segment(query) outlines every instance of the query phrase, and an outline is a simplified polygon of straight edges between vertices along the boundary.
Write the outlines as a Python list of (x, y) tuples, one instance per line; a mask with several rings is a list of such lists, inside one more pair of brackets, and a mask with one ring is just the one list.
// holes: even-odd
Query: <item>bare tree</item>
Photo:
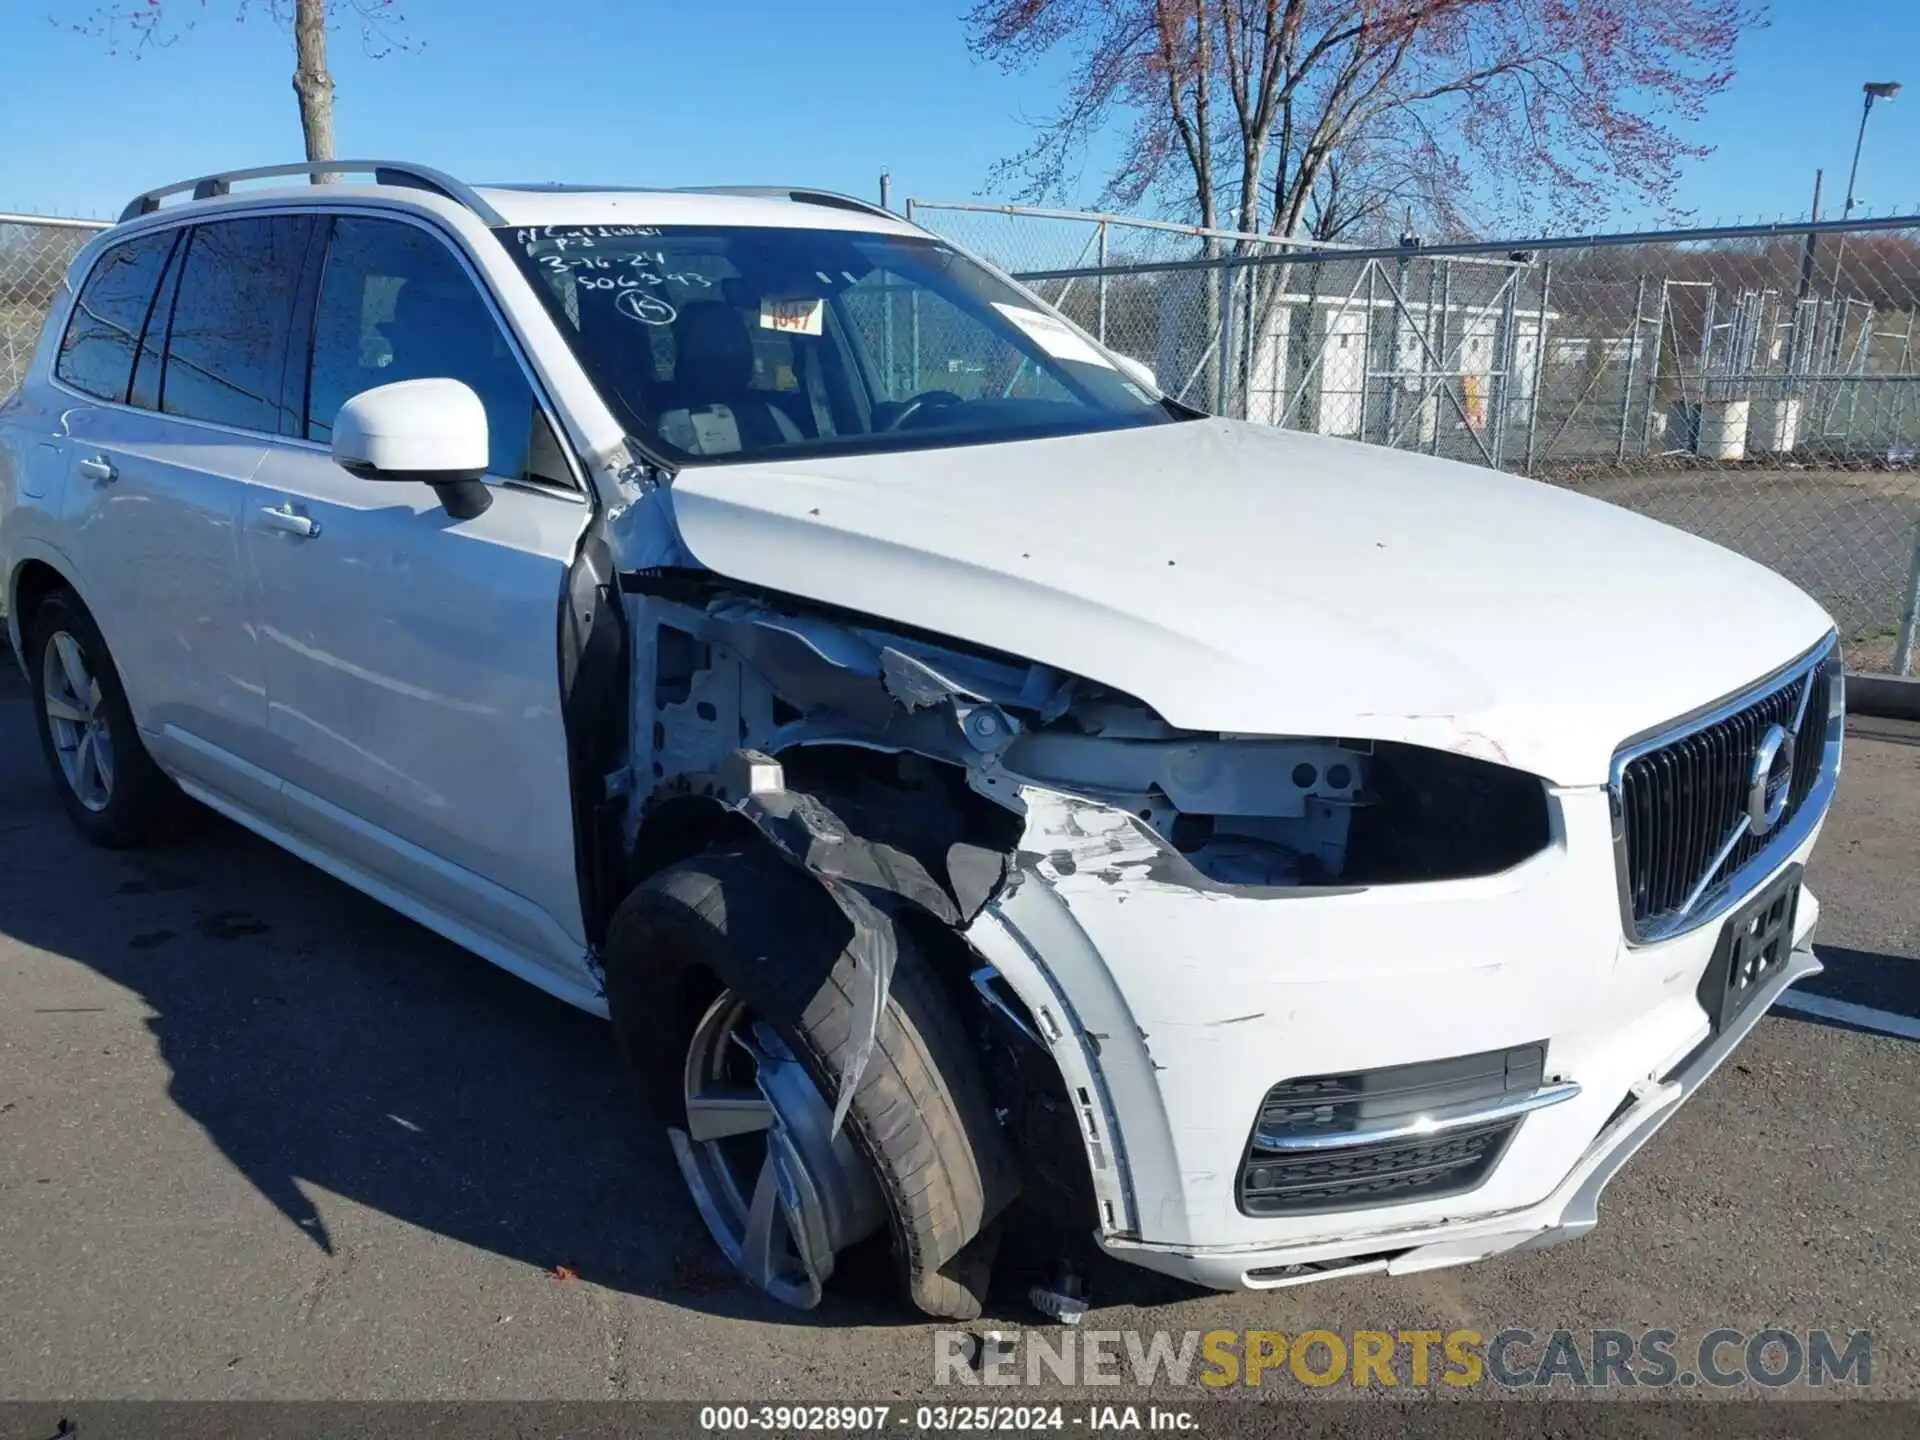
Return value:
[[(292, 83), (298, 101), (306, 158), (310, 161), (334, 160), (333, 116), (335, 84), (328, 62), (329, 21), (343, 20), (356, 26), (364, 52), (376, 58), (415, 47), (405, 39), (405, 19), (396, 0), (219, 0), (230, 4), (240, 20), (263, 7), (274, 24), (291, 27), (296, 60)], [(72, 26), (80, 32), (103, 37), (112, 51), (129, 50), (136, 56), (171, 45), (194, 26), (209, 7), (209, 0), (109, 0), (96, 5)]]
[(1570, 221), (1630, 196), (1670, 213), (1680, 163), (1708, 152), (1679, 133), (1728, 82), (1736, 39), (1765, 18), (1751, 0), (976, 0), (965, 16), (975, 54), (1015, 70), (1058, 51), (1072, 55), (1074, 78), (1059, 109), (1042, 121), (1034, 144), (995, 169), (994, 180), (1017, 179), (1027, 198), (1055, 197), (1075, 181), (1089, 143), (1119, 121), (1126, 137), (1100, 198), (1129, 207), (1152, 195), (1212, 227), (1226, 217), (1241, 231), (1329, 237), (1398, 206), (1414, 209), (1439, 231), (1461, 228), (1472, 212)]

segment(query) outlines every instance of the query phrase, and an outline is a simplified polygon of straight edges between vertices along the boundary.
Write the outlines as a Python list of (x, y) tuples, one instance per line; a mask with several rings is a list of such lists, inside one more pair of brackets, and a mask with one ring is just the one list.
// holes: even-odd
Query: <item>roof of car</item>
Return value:
[[(224, 172), (169, 184), (140, 194), (123, 210), (122, 221), (159, 213), (184, 217), (184, 212), (202, 213), (223, 202), (269, 202), (370, 199), (428, 208), (450, 201), (490, 225), (694, 225), (848, 229), (892, 233), (918, 233), (915, 227), (877, 205), (833, 192), (794, 186), (734, 186), (693, 189), (582, 186), (548, 183), (472, 186), (442, 172), (407, 162), (369, 160), (312, 162)], [(341, 181), (317, 195), (309, 182), (319, 172)], [(307, 181), (257, 189), (253, 182), (268, 180)]]
[(686, 191), (482, 186), (477, 189), (509, 225), (589, 224), (696, 225), (850, 229), (910, 233), (915, 229), (902, 219), (825, 192), (802, 190), (765, 194)]

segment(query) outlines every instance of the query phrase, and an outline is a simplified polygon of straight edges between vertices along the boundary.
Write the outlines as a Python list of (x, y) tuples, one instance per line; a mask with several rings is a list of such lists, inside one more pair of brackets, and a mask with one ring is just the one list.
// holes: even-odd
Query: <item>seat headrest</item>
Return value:
[(461, 376), (471, 373), (475, 367), (493, 363), (501, 350), (497, 328), (477, 293), (470, 287), (412, 277), (401, 287), (395, 299), (393, 320), (381, 328), (394, 349), (394, 362), (403, 374)]
[(673, 327), (676, 344), (675, 386), (684, 399), (733, 394), (748, 388), (753, 377), (754, 359), (752, 339), (744, 323), (742, 313), (719, 301), (701, 300), (683, 306)]

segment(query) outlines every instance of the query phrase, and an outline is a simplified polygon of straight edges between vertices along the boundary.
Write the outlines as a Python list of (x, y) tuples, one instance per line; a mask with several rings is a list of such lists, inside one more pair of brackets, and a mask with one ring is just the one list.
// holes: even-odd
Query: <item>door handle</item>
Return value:
[(321, 532), (321, 524), (307, 516), (295, 513), (288, 506), (265, 508), (262, 512), (262, 519), (269, 528), (277, 530), (303, 538), (317, 538)]
[(117, 471), (111, 462), (100, 456), (85, 457), (79, 461), (77, 467), (81, 475), (97, 483), (103, 484), (113, 482), (117, 477)]

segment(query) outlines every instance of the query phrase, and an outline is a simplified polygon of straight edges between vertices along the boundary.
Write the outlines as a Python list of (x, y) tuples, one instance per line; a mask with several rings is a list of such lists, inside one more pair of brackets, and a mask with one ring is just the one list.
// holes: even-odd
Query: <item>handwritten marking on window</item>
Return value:
[(622, 314), (641, 323), (656, 326), (671, 325), (679, 317), (676, 308), (664, 299), (640, 289), (621, 290), (615, 300), (615, 306)]

